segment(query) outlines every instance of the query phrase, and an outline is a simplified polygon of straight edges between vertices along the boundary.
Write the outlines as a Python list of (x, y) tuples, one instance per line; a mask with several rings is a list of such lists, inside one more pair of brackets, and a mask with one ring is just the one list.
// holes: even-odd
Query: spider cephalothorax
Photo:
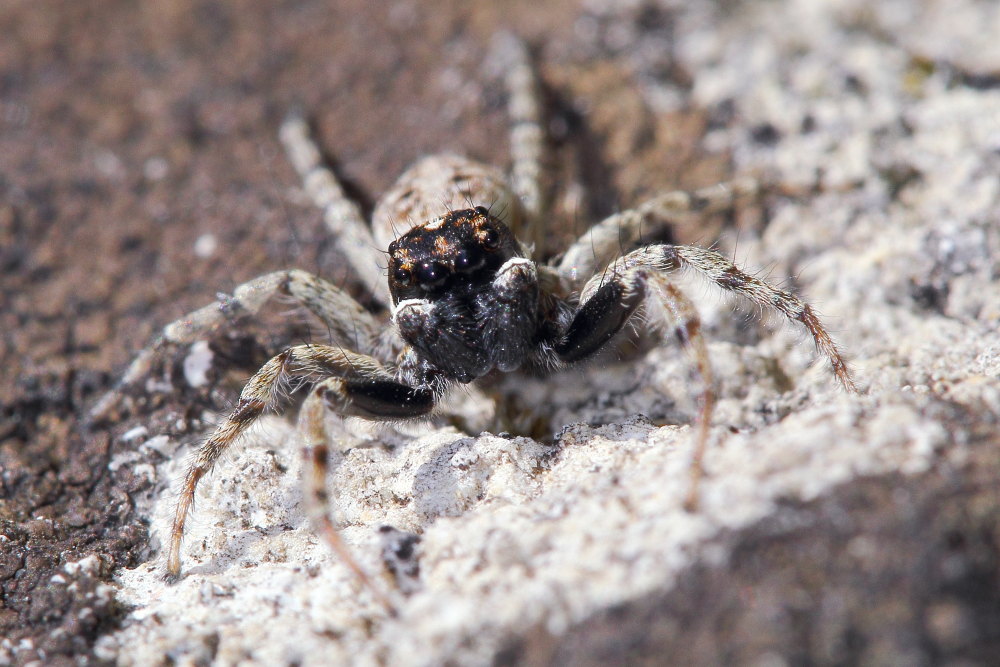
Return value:
[[(311, 518), (325, 539), (363, 580), (370, 582), (341, 543), (329, 515), (324, 485), (327, 446), (326, 417), (329, 412), (383, 422), (430, 415), (450, 385), (471, 382), (490, 374), (530, 370), (538, 375), (594, 356), (641, 311), (692, 353), (702, 384), (689, 508), (697, 498), (697, 481), (714, 401), (711, 366), (695, 306), (673, 282), (672, 274), (687, 267), (710, 282), (804, 326), (844, 387), (855, 390), (846, 363), (812, 309), (793, 295), (748, 274), (714, 251), (696, 247), (641, 243), (641, 232), (656, 235), (680, 215), (717, 212), (759, 191), (755, 181), (745, 180), (688, 193), (671, 191), (595, 224), (563, 253), (545, 264), (530, 256), (552, 216), (543, 215), (539, 181), (543, 141), (535, 79), (522, 45), (511, 41), (509, 73), (512, 163), (510, 185), (500, 171), (454, 155), (426, 157), (405, 174), (377, 207), (370, 226), (323, 162), (302, 118), (287, 119), (280, 133), (290, 158), (352, 268), (354, 277), (389, 314), (389, 322), (358, 304), (342, 288), (301, 270), (277, 271), (238, 286), (232, 295), (169, 324), (154, 345), (140, 353), (116, 390), (94, 409), (97, 417), (109, 412), (125, 390), (150, 371), (152, 359), (168, 345), (190, 344), (205, 337), (235, 314), (255, 314), (272, 295), (285, 294), (303, 305), (325, 323), (332, 342), (292, 346), (271, 359), (245, 385), (236, 408), (199, 449), (185, 476), (171, 533), (167, 572), (179, 575), (181, 539), (198, 482), (265, 410), (276, 408), (289, 385), (311, 385), (299, 417), (307, 457), (313, 467), (306, 484)], [(388, 281), (379, 265), (388, 244)], [(393, 232), (402, 220), (412, 225), (400, 236)]]

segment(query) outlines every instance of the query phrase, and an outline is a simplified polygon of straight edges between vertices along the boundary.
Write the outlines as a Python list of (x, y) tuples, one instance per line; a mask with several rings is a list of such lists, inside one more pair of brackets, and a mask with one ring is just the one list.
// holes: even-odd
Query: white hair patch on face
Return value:
[(404, 311), (412, 309), (422, 310), (431, 307), (431, 305), (429, 301), (425, 299), (405, 299), (396, 305), (392, 312), (393, 320)]

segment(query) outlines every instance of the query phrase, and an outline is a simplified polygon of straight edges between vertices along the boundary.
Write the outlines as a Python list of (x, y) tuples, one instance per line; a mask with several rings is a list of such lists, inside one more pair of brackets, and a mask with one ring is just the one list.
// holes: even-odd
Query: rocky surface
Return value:
[[(1000, 408), (1000, 55), (985, 36), (1000, 33), (1000, 12), (989, 2), (607, 3), (513, 3), (502, 13), (484, 3), (392, 4), (294, 2), (256, 7), (190, 3), (21, 3), (0, 14), (1, 91), (0, 312), (5, 372), (0, 380), (0, 662), (369, 663), (597, 664), (606, 662), (907, 663), (985, 662), (1000, 649), (997, 418)], [(318, 541), (301, 510), (301, 463), (291, 420), (274, 416), (205, 481), (184, 548), (186, 576), (172, 587), (162, 582), (162, 544), (184, 459), (245, 377), (269, 352), (308, 333), (280, 314), (212, 341), (207, 385), (192, 388), (183, 372), (204, 349), (171, 351), (133, 411), (108, 424), (86, 424), (86, 409), (158, 327), (258, 273), (294, 265), (351, 285), (278, 147), (274, 131), (288, 107), (306, 108), (336, 166), (367, 209), (405, 165), (424, 153), (451, 149), (504, 165), (506, 146), (503, 90), (486, 56), (498, 27), (512, 28), (532, 43), (547, 86), (555, 211), (566, 223), (546, 250), (554, 253), (586, 222), (658, 191), (754, 173), (784, 190), (728, 219), (677, 231), (680, 240), (709, 244), (815, 303), (848, 352), (863, 394), (844, 395), (799, 330), (721, 298), (697, 280), (685, 282), (705, 321), (720, 396), (698, 512), (684, 512), (695, 392), (688, 359), (671, 347), (633, 346), (580, 371), (493, 388), (539, 439), (484, 433), (497, 406), (480, 392), (456, 396), (457, 426), (434, 424), (372, 432), (331, 421), (339, 448), (330, 482), (345, 537), (369, 572), (380, 572), (384, 524), (420, 537), (415, 549), (396, 553), (419, 574), (393, 593), (399, 616), (391, 618)]]

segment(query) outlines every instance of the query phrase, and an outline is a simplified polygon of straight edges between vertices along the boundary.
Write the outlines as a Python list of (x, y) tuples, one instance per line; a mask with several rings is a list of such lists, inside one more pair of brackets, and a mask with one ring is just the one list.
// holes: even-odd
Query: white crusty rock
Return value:
[[(951, 72), (914, 65), (921, 58), (950, 58), (958, 69), (972, 57), (946, 48), (970, 35), (994, 34), (984, 27), (969, 33), (969, 22), (998, 20), (989, 3), (953, 2), (942, 22), (934, 22), (945, 2), (791, 1), (744, 5), (727, 17), (710, 2), (677, 2), (676, 57), (694, 79), (690, 103), (707, 108), (731, 104), (734, 121), (705, 139), (734, 151), (737, 171), (819, 188), (814, 194), (771, 201), (763, 233), (722, 241), (742, 266), (763, 267), (818, 307), (851, 358), (863, 395), (847, 396), (793, 328), (773, 321), (747, 346), (731, 340), (732, 305), (716, 298), (700, 299), (720, 397), (697, 513), (683, 510), (691, 453), (692, 384), (687, 359), (669, 346), (632, 359), (519, 385), (523, 400), (551, 419), (553, 443), (427, 426), (364, 437), (330, 420), (346, 454), (337, 454), (329, 484), (344, 536), (367, 571), (380, 573), (379, 528), (385, 524), (419, 536), (419, 589), (396, 599), (399, 615), (391, 619), (315, 536), (302, 507), (302, 462), (291, 422), (274, 416), (203, 481), (184, 546), (185, 576), (175, 585), (164, 584), (162, 555), (117, 577), (118, 599), (132, 608), (120, 631), (99, 640), (99, 654), (127, 665), (152, 664), (166, 654), (181, 664), (488, 664), (508, 639), (541, 625), (554, 636), (596, 612), (671, 587), (694, 562), (724, 563), (729, 556), (711, 541), (723, 531), (744, 528), (767, 516), (780, 500), (812, 500), (862, 476), (922, 474), (940, 461), (962, 462), (962, 433), (935, 420), (927, 406), (949, 400), (981, 413), (1000, 413), (1000, 178), (1000, 89), (964, 86)], [(155, 475), (174, 482), (147, 503), (154, 543), (166, 543), (184, 457), (174, 455)], [(996, 48), (975, 55), (978, 69), (1000, 72)], [(684, 422), (657, 426), (638, 415), (672, 412)], [(920, 19), (910, 32), (890, 8), (910, 8)], [(645, 80), (646, 91), (657, 100), (656, 80)]]

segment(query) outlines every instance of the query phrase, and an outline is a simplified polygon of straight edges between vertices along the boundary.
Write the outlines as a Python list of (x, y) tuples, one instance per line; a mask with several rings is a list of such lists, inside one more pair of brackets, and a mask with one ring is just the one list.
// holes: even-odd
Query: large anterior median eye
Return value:
[(479, 268), (484, 264), (485, 258), (482, 252), (476, 246), (470, 246), (462, 248), (456, 255), (454, 262), (456, 271), (461, 272), (469, 272), (474, 271)]
[(448, 276), (448, 267), (441, 263), (436, 261), (421, 263), (416, 272), (417, 279), (423, 288), (431, 288), (442, 284)]

